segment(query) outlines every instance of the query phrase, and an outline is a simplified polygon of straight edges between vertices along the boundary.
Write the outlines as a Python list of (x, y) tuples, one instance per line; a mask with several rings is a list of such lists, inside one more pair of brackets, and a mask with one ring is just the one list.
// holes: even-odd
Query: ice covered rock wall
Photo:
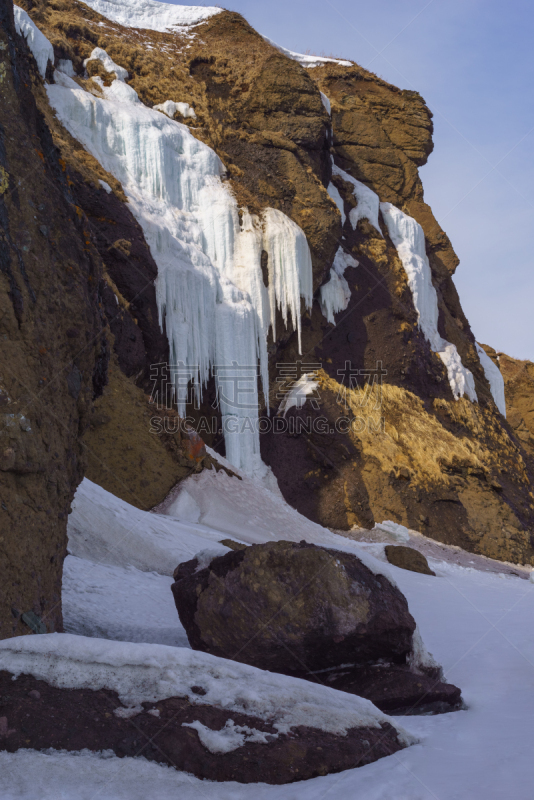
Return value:
[(431, 270), (426, 253), (424, 232), (419, 224), (411, 217), (401, 211), (390, 203), (381, 203), (380, 207), (391, 239), (396, 248), (407, 275), (420, 327), (432, 350), (439, 355), (446, 367), (450, 384), (454, 397), (458, 399), (466, 394), (472, 402), (478, 402), (473, 375), (462, 363), (460, 356), (455, 345), (443, 339), (438, 332), (438, 305), (436, 292), (432, 282)]
[(45, 77), (48, 61), (54, 62), (54, 53), (51, 43), (37, 27), (24, 9), (14, 5), (14, 15), (15, 27), (18, 34), (24, 36), (35, 59), (40, 73), (43, 78)]
[[(216, 368), (216, 381), (224, 426), (228, 461), (246, 472), (262, 474), (265, 469), (260, 459), (258, 424), (258, 376), (266, 394), (268, 389), (266, 336), (278, 306), (286, 323), (290, 315), (300, 341), (300, 297), (309, 308), (312, 300), (312, 263), (307, 240), (301, 229), (281, 212), (267, 208), (262, 221), (243, 210), (241, 223), (236, 200), (223, 180), (224, 166), (213, 150), (195, 138), (187, 127), (142, 104), (133, 88), (124, 82), (125, 73), (109, 60), (109, 69), (118, 76), (108, 88), (97, 78), (103, 97), (98, 97), (86, 91), (63, 73), (56, 72), (56, 83), (47, 87), (49, 99), (62, 123), (103, 166), (120, 181), (158, 267), (157, 298), (161, 325), (165, 324), (170, 346), (171, 365), (180, 367), (177, 377), (178, 411), (184, 416), (187, 397), (184, 384), (191, 380), (198, 400), (212, 368)], [(269, 293), (263, 283), (260, 256), (264, 248), (269, 256)], [(108, 64), (106, 52), (96, 49), (90, 56)]]

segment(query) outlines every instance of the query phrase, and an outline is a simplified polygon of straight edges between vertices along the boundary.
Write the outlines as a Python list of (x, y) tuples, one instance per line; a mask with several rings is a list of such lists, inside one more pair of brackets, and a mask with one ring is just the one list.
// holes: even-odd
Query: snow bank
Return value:
[[(142, 571), (131, 566), (111, 566), (68, 555), (64, 562), (62, 596), (62, 606), (65, 632), (91, 637), (121, 641), (141, 642), (183, 647), (189, 647), (188, 638), (179, 620), (170, 587), (174, 578), (150, 572)], [(227, 549), (221, 547), (222, 553)]]
[(498, 409), (503, 416), (506, 417), (506, 407), (504, 379), (500, 370), (480, 345), (476, 343), (477, 352), (486, 377), (490, 385), (491, 392)]
[(348, 267), (357, 267), (359, 262), (349, 254), (340, 246), (336, 254), (333, 265), (330, 271), (330, 277), (328, 282), (321, 287), (320, 292), (320, 302), (322, 311), (328, 322), (335, 324), (335, 314), (347, 308), (350, 299), (351, 293), (349, 286), (344, 276), (345, 269)]
[(390, 203), (381, 203), (381, 210), (391, 239), (396, 248), (407, 275), (420, 327), (432, 350), (438, 354), (446, 367), (452, 392), (456, 400), (466, 394), (472, 402), (478, 402), (473, 375), (462, 363), (456, 346), (445, 340), (438, 334), (438, 306), (436, 290), (433, 285), (430, 267), (426, 253), (424, 232), (419, 224), (411, 217), (401, 211)]
[(160, 111), (172, 119), (176, 113), (180, 113), (181, 116), (185, 118), (196, 118), (196, 114), (193, 108), (187, 102), (176, 102), (168, 100), (163, 103), (153, 106), (154, 110)]
[(338, 65), (352, 67), (353, 63), (349, 61), (317, 56), (307, 55), (297, 53), (280, 46), (267, 37), (262, 37), (280, 52), (299, 63), (306, 68), (312, 68), (323, 65), (327, 63), (334, 63)]
[[(258, 363), (264, 394), (268, 394), (267, 333), (278, 306), (286, 323), (290, 315), (300, 340), (300, 301), (310, 308), (312, 300), (312, 265), (308, 243), (302, 230), (281, 212), (267, 208), (263, 222), (244, 211), (241, 224), (236, 200), (223, 180), (224, 166), (214, 151), (194, 137), (186, 126), (142, 105), (134, 89), (123, 81), (126, 70), (108, 88), (96, 77), (104, 97), (94, 97), (61, 72), (55, 85), (46, 87), (50, 101), (63, 124), (102, 165), (120, 181), (158, 267), (156, 291), (161, 326), (165, 325), (170, 347), (170, 361), (178, 370), (176, 393), (179, 413), (184, 417), (187, 397), (184, 385), (191, 379), (198, 402), (212, 366), (217, 366), (216, 381), (222, 413), (228, 460), (237, 468), (262, 477), (267, 471), (261, 460), (257, 419), (259, 406), (257, 372)], [(269, 254), (270, 295), (262, 284), (261, 253), (264, 248)], [(247, 382), (244, 399), (237, 394), (237, 379)], [(106, 52), (96, 49), (92, 55), (108, 64)], [(118, 67), (110, 59), (109, 68), (117, 74)]]
[[(331, 688), (268, 672), (243, 664), (183, 648), (109, 641), (65, 634), (20, 637), (0, 641), (0, 668), (17, 675), (29, 674), (58, 688), (86, 688), (94, 690), (106, 688), (117, 692), (122, 703), (129, 707), (138, 707), (144, 702), (154, 703), (169, 697), (186, 697), (191, 704), (208, 705), (228, 711), (253, 715), (272, 724), (279, 733), (288, 733), (292, 728), (302, 725), (341, 735), (354, 727), (379, 727), (384, 721), (393, 724), (407, 745), (414, 742), (391, 718), (383, 714), (368, 700), (336, 691)], [(190, 690), (194, 686), (202, 686), (207, 694), (201, 696)]]
[[(368, 187), (334, 164), (332, 156), (332, 174), (340, 177), (345, 181), (351, 184), (353, 188), (353, 193), (358, 205), (349, 212), (349, 217), (353, 230), (356, 230), (359, 219), (367, 219), (382, 237), (379, 221), (380, 202), (377, 194)], [(331, 198), (332, 196), (329, 187), (329, 191)]]
[[(217, 548), (219, 542), (224, 536), (217, 528), (211, 529), (204, 526), (183, 524), (177, 520), (140, 510), (121, 500), (85, 478), (78, 488), (72, 506), (73, 510), (68, 519), (68, 549), (71, 554), (90, 561), (120, 567), (131, 566), (144, 572), (157, 572), (171, 577), (178, 563), (192, 559), (200, 550)], [(221, 547), (221, 554), (227, 551)]]
[(184, 6), (157, 2), (153, 0), (84, 0), (87, 5), (110, 20), (126, 27), (139, 28), (163, 32), (169, 31), (180, 32), (205, 21), (216, 14), (220, 13), (224, 9), (213, 7)]
[(40, 73), (43, 78), (45, 77), (48, 61), (54, 64), (54, 53), (52, 45), (42, 32), (38, 28), (29, 16), (26, 11), (15, 5), (14, 8), (14, 15), (15, 27), (18, 34), (24, 36), (35, 59)]

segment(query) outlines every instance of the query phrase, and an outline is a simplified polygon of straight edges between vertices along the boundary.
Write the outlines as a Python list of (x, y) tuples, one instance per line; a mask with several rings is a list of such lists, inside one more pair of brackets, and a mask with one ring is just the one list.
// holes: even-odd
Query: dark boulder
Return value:
[(354, 555), (305, 543), (282, 541), (246, 547), (213, 559), (208, 567), (200, 569), (197, 558), (179, 565), (175, 571), (172, 589), (178, 612), (192, 648), (268, 670), (289, 674), (367, 698), (383, 711), (402, 713), (438, 713), (457, 709), (462, 705), (460, 689), (443, 682), (440, 667), (420, 664), (414, 654), (418, 649), (414, 642), (415, 623), (403, 593), (384, 576), (373, 572)]
[[(350, 728), (345, 735), (330, 733), (315, 728), (299, 726), (280, 734), (273, 725), (255, 716), (208, 705), (193, 704), (187, 697), (172, 697), (153, 703), (144, 703), (136, 716), (129, 716), (115, 692), (107, 689), (59, 689), (29, 675), (20, 675), (16, 680), (8, 671), (0, 671), (0, 751), (14, 752), (20, 749), (78, 751), (86, 749), (96, 751), (110, 750), (120, 757), (141, 757), (173, 767), (207, 780), (278, 784), (308, 779), (364, 765), (401, 750), (405, 745), (394, 726), (385, 720), (376, 726)], [(228, 729), (237, 736), (244, 730), (243, 743), (228, 750), (205, 746), (212, 731), (227, 733)], [(196, 694), (206, 693), (201, 687), (192, 687)]]
[(252, 546), (215, 558), (207, 568), (195, 572), (196, 560), (179, 566), (172, 589), (180, 618), (193, 648), (276, 672), (301, 675), (348, 663), (364, 663), (382, 658), (395, 663), (404, 663), (411, 650), (415, 623), (402, 593), (384, 576), (375, 574), (354, 555), (309, 544), (282, 541)]
[(410, 547), (404, 546), (387, 545), (385, 548), (385, 554), (388, 562), (400, 568), (407, 570), (429, 575), (435, 576), (435, 573), (430, 569), (427, 559), (422, 553), (415, 549)]

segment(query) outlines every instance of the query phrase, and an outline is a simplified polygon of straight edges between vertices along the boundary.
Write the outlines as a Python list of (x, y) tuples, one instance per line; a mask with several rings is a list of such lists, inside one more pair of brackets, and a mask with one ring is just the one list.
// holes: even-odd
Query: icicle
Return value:
[(419, 224), (390, 203), (381, 203), (380, 207), (391, 239), (396, 248), (407, 275), (418, 317), (419, 326), (433, 351), (439, 355), (447, 369), (449, 381), (453, 394), (456, 399), (466, 394), (472, 402), (478, 402), (473, 375), (462, 363), (456, 346), (443, 339), (438, 332), (438, 305), (436, 292), (432, 282), (431, 270), (426, 253), (424, 232)]
[[(312, 262), (304, 232), (281, 212), (267, 208), (263, 224), (243, 209), (241, 224), (235, 197), (221, 179), (225, 169), (215, 152), (194, 137), (186, 126), (140, 103), (134, 90), (119, 78), (106, 88), (101, 81), (103, 99), (84, 91), (65, 74), (56, 72), (57, 83), (47, 88), (50, 101), (66, 128), (123, 186), (133, 213), (141, 226), (158, 269), (156, 292), (160, 325), (165, 325), (170, 347), (171, 366), (177, 366), (192, 380), (198, 401), (212, 369), (216, 368), (216, 384), (224, 424), (228, 459), (239, 469), (264, 477), (267, 470), (260, 457), (258, 425), (258, 365), (264, 394), (268, 399), (267, 333), (277, 305), (287, 322), (289, 312), (300, 339), (300, 296), (310, 308), (312, 300)], [(187, 399), (181, 374), (177, 380), (178, 413), (185, 415)], [(270, 293), (263, 284), (261, 255), (264, 248), (269, 253)], [(104, 64), (108, 64), (106, 51), (93, 52)], [(239, 379), (244, 399), (234, 396)], [(111, 62), (110, 69), (121, 76), (120, 67)], [(232, 395), (228, 394), (228, 379), (233, 384)]]
[(271, 310), (271, 322), (273, 330), (273, 338), (276, 338), (275, 316), (277, 306), (280, 310), (286, 327), (290, 313), (293, 327), (297, 329), (299, 354), (301, 350), (300, 296), (304, 299), (306, 309), (312, 308), (313, 278), (311, 256), (306, 238), (300, 227), (281, 212), (274, 209), (267, 209), (264, 214), (265, 227), (264, 234), (264, 246), (268, 256), (269, 284), (269, 294)]

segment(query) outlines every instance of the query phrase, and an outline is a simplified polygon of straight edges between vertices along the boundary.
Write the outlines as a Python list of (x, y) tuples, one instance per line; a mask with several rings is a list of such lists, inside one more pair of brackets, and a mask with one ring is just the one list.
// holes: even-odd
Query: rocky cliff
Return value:
[[(51, 584), (24, 577), (36, 596), (5, 600), (20, 612), (57, 593), (66, 516), (73, 492), (82, 474), (144, 510), (158, 504), (177, 481), (203, 467), (174, 432), (150, 432), (155, 420), (177, 423), (176, 403), (158, 415), (147, 398), (166, 382), (153, 366), (186, 359), (203, 387), (201, 404), (180, 407), (194, 425), (208, 418), (201, 435), (223, 454), (222, 423), (231, 413), (215, 401), (221, 390), (209, 368), (237, 352), (260, 363), (259, 418), (267, 422), (260, 443), (262, 461), (270, 466), (287, 501), (311, 519), (341, 531), (390, 519), (442, 541), (507, 561), (534, 563), (534, 463), (527, 412), (505, 419), (498, 372), (475, 341), (452, 280), (459, 259), (425, 201), (418, 170), (432, 151), (432, 114), (417, 93), (398, 90), (354, 63), (287, 54), (260, 36), (240, 15), (218, 9), (201, 9), (191, 25), (130, 19), (108, 0), (21, 0), (20, 5), (52, 44), (45, 85), (23, 38), (15, 34), (9, 10), (3, 17), (4, 113), (3, 201), (5, 208), (4, 335), (12, 348), (2, 369), (2, 397), (10, 395), (4, 430), (9, 523), (10, 575), (32, 575), (32, 558), (42, 564), (45, 547)], [(283, 377), (306, 382), (307, 403), (281, 411)], [(167, 242), (159, 226), (163, 218), (169, 231), (186, 208), (188, 216)], [(13, 187), (30, 169), (33, 178), (25, 191)], [(171, 270), (187, 253), (190, 263), (178, 277)], [(163, 151), (169, 184), (162, 183), (158, 159)], [(227, 436), (225, 453), (246, 451)], [(190, 160), (181, 172), (172, 156)], [(23, 449), (35, 441), (36, 455)]]

